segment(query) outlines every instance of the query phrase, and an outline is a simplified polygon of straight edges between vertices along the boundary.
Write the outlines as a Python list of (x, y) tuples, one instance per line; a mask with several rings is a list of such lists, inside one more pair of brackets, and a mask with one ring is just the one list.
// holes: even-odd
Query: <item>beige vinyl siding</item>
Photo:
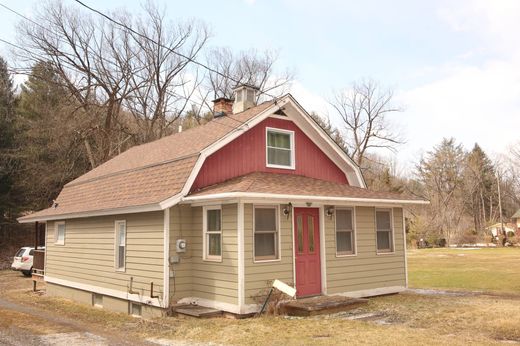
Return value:
[(253, 241), (254, 237), (253, 230), (253, 204), (245, 204), (244, 207), (244, 263), (245, 285), (245, 304), (252, 304), (259, 303), (255, 299), (259, 294), (264, 293), (266, 289), (274, 279), (278, 279), (288, 284), (293, 285), (294, 280), (293, 275), (292, 224), (291, 217), (287, 218), (282, 212), (282, 206), (278, 206), (278, 215), (280, 223), (279, 230), (281, 238), (281, 243), (280, 247), (281, 253), (281, 259), (277, 261), (254, 262), (253, 255)]
[[(138, 291), (145, 296), (150, 296), (150, 283), (154, 282), (154, 294), (162, 297), (163, 285), (163, 250), (164, 230), (163, 223), (164, 219), (163, 212), (151, 212), (147, 213), (132, 214), (74, 219), (65, 220), (65, 245), (54, 245), (54, 222), (50, 221), (47, 225), (46, 263), (45, 276), (126, 292), (130, 281), (130, 276), (134, 278), (133, 289)], [(126, 220), (126, 267), (125, 272), (118, 272), (115, 268), (115, 220)]]
[[(192, 296), (192, 256), (198, 255), (193, 246), (194, 241), (193, 220), (193, 215), (191, 206), (187, 205), (176, 205), (170, 209), (170, 256), (179, 256), (180, 263), (170, 264), (170, 270), (174, 270), (174, 278), (170, 277), (170, 295), (174, 301), (182, 298)], [(176, 253), (176, 240), (183, 239), (187, 241), (186, 253)]]
[(327, 278), (327, 293), (332, 294), (346, 292), (372, 289), (376, 288), (406, 285), (405, 261), (402, 216), (403, 208), (393, 208), (393, 215), (394, 253), (388, 254), (376, 254), (375, 207), (355, 207), (357, 253), (356, 256), (336, 257), (335, 228), (335, 218), (325, 217), (326, 258), (327, 262), (326, 268)]
[(238, 304), (238, 277), (237, 232), (237, 204), (225, 204), (221, 206), (222, 214), (222, 262), (203, 261), (203, 207), (192, 207), (192, 223), (191, 250), (192, 296), (200, 298), (233, 304)]

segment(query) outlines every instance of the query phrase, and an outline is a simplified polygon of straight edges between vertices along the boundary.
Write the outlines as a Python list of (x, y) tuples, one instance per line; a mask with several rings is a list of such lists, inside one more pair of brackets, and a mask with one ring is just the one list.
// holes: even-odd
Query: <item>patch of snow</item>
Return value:
[(218, 344), (212, 343), (214, 342), (206, 343), (196, 342), (184, 340), (175, 340), (160, 338), (149, 338), (145, 340), (151, 343), (163, 346), (218, 346)]
[(87, 332), (83, 333), (77, 332), (70, 333), (57, 333), (40, 336), (40, 339), (43, 345), (64, 346), (68, 346), (72, 345), (77, 346), (104, 346), (109, 345), (106, 339), (100, 336)]

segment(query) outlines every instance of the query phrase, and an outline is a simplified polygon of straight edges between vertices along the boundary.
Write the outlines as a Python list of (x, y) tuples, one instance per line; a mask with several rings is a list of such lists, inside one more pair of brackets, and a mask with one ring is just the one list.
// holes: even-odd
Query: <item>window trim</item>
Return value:
[[(259, 263), (280, 262), (281, 260), (281, 225), (280, 210), (279, 205), (271, 204), (253, 204), (252, 229), (252, 245), (253, 263)], [(276, 218), (275, 222), (277, 229), (278, 236), (277, 243), (277, 252), (275, 258), (256, 259), (255, 250), (255, 208), (268, 209), (275, 209), (275, 218)]]
[[(66, 229), (66, 222), (64, 221), (58, 221), (56, 222), (55, 223), (55, 228), (54, 241), (54, 245), (58, 245), (63, 246), (65, 245)], [(59, 225), (63, 225), (64, 227), (63, 236), (63, 240), (61, 241), (59, 241), (58, 230)]]
[[(295, 170), (295, 132), (291, 130), (280, 129), (278, 128), (266, 127), (265, 138), (266, 167), (271, 168), (286, 169), (291, 170)], [(291, 165), (289, 166), (280, 165), (274, 164), (270, 164), (268, 158), (268, 148), (269, 150), (268, 141), (268, 136), (269, 132), (273, 132), (277, 133), (288, 134), (290, 135), (291, 157)]]
[[(348, 257), (356, 257), (358, 253), (357, 248), (357, 237), (356, 216), (356, 212), (355, 207), (335, 207), (334, 214), (334, 226), (335, 254), (337, 258)], [(337, 235), (337, 210), (350, 210), (352, 214), (352, 238), (353, 236), (352, 246), (353, 248), (352, 253), (348, 253), (338, 252)]]
[[(116, 272), (125, 272), (126, 270), (126, 265), (127, 243), (128, 234), (127, 229), (127, 225), (126, 220), (115, 220), (114, 223), (114, 227), (115, 231), (114, 236), (114, 267)], [(124, 263), (122, 267), (119, 267), (119, 251), (118, 246), (119, 248), (120, 244), (118, 244), (119, 234), (119, 226), (120, 224), (124, 224), (125, 232), (125, 237), (124, 242), (125, 240), (124, 249)]]
[[(375, 234), (375, 242), (376, 254), (379, 255), (391, 255), (395, 254), (395, 236), (394, 223), (393, 208), (375, 208), (374, 210)], [(390, 219), (391, 245), (391, 249), (387, 251), (388, 250), (380, 250), (378, 249), (377, 238), (377, 231), (378, 233), (377, 224), (377, 212), (380, 211), (385, 211), (390, 213)]]
[[(221, 205), (214, 205), (210, 206), (203, 206), (203, 261), (214, 262), (222, 262), (223, 254), (223, 231), (222, 227), (223, 223), (223, 216), (222, 209)], [(220, 210), (220, 232), (218, 232), (220, 235), (220, 246), (221, 252), (220, 256), (209, 255), (207, 252), (209, 248), (208, 239), (209, 241), (208, 234), (211, 233), (217, 234), (217, 232), (207, 232), (207, 212), (211, 210)]]

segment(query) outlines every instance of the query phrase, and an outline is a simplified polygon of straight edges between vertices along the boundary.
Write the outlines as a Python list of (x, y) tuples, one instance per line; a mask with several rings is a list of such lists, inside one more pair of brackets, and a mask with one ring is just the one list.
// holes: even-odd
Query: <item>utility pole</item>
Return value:
[(503, 219), (502, 210), (501, 199), (501, 195), (500, 182), (498, 172), (496, 174), (497, 184), (498, 194), (499, 214), (501, 226), (501, 232), (504, 238), (503, 239), (502, 245), (506, 245), (505, 244), (507, 240), (507, 232), (505, 232)]

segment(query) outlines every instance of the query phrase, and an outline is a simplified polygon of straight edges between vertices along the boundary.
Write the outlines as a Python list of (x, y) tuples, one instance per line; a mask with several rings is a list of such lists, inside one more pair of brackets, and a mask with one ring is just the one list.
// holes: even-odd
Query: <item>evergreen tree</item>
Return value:
[(17, 164), (16, 141), (15, 142), (16, 122), (14, 108), (15, 99), (12, 80), (8, 70), (7, 62), (0, 56), (0, 224), (12, 222), (15, 216), (14, 214), (15, 202), (13, 198), (14, 178)]

